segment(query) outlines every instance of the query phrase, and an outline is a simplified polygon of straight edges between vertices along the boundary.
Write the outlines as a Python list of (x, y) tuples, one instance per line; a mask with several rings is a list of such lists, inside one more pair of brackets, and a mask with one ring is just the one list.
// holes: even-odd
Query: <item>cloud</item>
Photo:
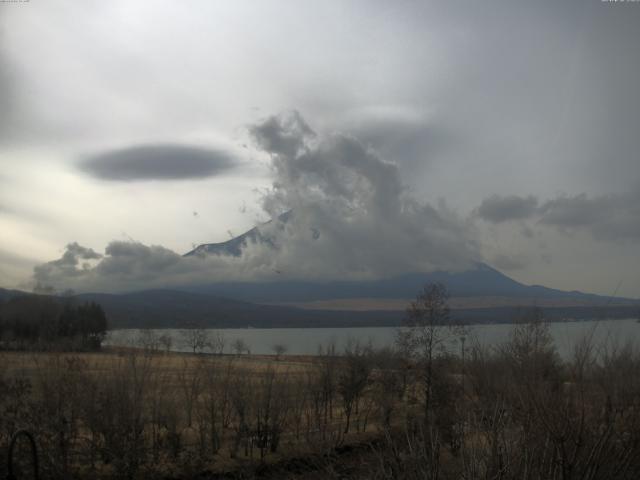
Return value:
[(349, 110), (342, 118), (337, 120), (343, 129), (353, 133), (364, 145), (372, 147), (384, 159), (391, 159), (399, 165), (404, 181), (409, 182), (414, 189), (421, 184), (415, 180), (427, 178), (433, 173), (434, 165), (438, 164), (445, 154), (460, 143), (461, 139), (445, 126), (433, 120), (434, 115), (427, 107), (400, 103), (396, 104), (374, 104)]
[[(553, 227), (564, 233), (586, 232), (592, 235), (595, 239), (603, 241), (640, 241), (640, 191), (633, 191), (596, 196), (590, 196), (585, 193), (571, 196), (561, 195), (546, 201), (540, 205), (536, 197), (503, 196), (495, 195), (484, 199), (479, 207), (474, 210), (473, 216), (492, 223), (502, 223), (512, 221), (531, 221), (538, 225)], [(522, 233), (527, 237), (533, 237), (532, 223), (523, 225)]]
[(35, 280), (41, 284), (77, 290), (98, 289), (103, 291), (238, 280), (267, 280), (275, 278), (302, 279), (357, 279), (381, 277), (410, 271), (451, 270), (468, 268), (479, 256), (472, 226), (449, 209), (444, 201), (434, 205), (422, 203), (410, 195), (401, 183), (397, 165), (385, 161), (355, 138), (345, 134), (317, 135), (298, 112), (291, 112), (267, 118), (252, 126), (249, 131), (259, 149), (270, 158), (273, 183), (262, 197), (262, 207), (269, 218), (276, 218), (285, 211), (292, 211), (286, 221), (273, 221), (259, 227), (261, 241), (248, 242), (239, 256), (212, 255), (184, 257), (161, 246), (150, 246), (129, 242), (110, 242), (103, 257), (93, 268), (77, 268), (77, 257), (85, 252), (76, 244), (69, 245), (63, 259), (35, 268)]
[(525, 257), (519, 256), (513, 256), (502, 254), (498, 254), (491, 258), (491, 265), (497, 268), (502, 270), (509, 271), (520, 270), (526, 267), (528, 263)]
[(315, 134), (297, 111), (292, 111), (287, 113), (269, 117), (258, 124), (249, 127), (249, 132), (253, 137), (258, 146), (268, 153), (275, 155), (283, 155), (291, 157), (295, 157), (305, 146), (306, 140), (315, 136)]
[[(401, 182), (397, 165), (383, 160), (354, 137), (340, 133), (319, 137), (314, 136), (297, 113), (283, 117), (272, 117), (255, 126), (251, 133), (264, 144), (272, 144), (281, 136), (298, 138), (296, 150), (272, 150), (273, 187), (263, 199), (263, 208), (272, 215), (291, 209), (294, 221), (287, 223), (284, 233), (289, 254), (290, 268), (305, 268), (308, 275), (326, 270), (326, 262), (337, 272), (356, 272), (363, 275), (382, 275), (414, 270), (431, 270), (437, 268), (461, 268), (477, 258), (477, 247), (468, 226), (442, 203), (436, 206), (421, 203), (409, 195)], [(310, 245), (309, 231), (316, 232), (317, 239)]]
[(101, 258), (102, 256), (91, 249), (81, 246), (76, 242), (67, 245), (66, 250), (62, 258), (54, 262), (52, 264), (63, 266), (77, 266), (80, 260), (92, 260)]
[(496, 194), (484, 199), (479, 207), (475, 210), (475, 214), (480, 218), (486, 221), (494, 223), (500, 223), (509, 221), (527, 219), (534, 215), (537, 211), (538, 201), (535, 196), (522, 197), (514, 195), (506, 196), (502, 196)]
[(204, 257), (191, 256), (185, 257), (167, 248), (157, 245), (146, 245), (131, 241), (112, 241), (107, 246), (104, 254), (99, 261), (92, 266), (85, 264), (79, 267), (71, 258), (77, 258), (75, 250), (86, 248), (73, 244), (68, 245), (61, 259), (46, 263), (35, 267), (32, 282), (39, 290), (44, 288), (54, 291), (63, 291), (69, 289), (76, 291), (97, 291), (104, 292), (127, 291), (185, 285), (204, 284), (222, 280), (233, 281), (251, 280), (258, 281), (274, 274), (267, 246), (251, 245), (246, 249), (254, 253), (247, 253), (242, 257), (212, 255)]
[[(89, 248), (81, 246), (76, 242), (68, 244), (61, 258), (34, 267), (34, 275), (33, 273), (34, 285), (33, 289), (36, 293), (49, 292), (54, 290), (52, 282), (65, 285), (59, 289), (61, 290), (73, 288), (85, 281), (87, 275), (91, 272), (92, 266), (89, 261), (102, 259), (102, 255)], [(62, 283), (60, 279), (67, 279)]]
[(625, 240), (640, 241), (640, 192), (628, 192), (624, 193), (590, 197), (584, 193), (579, 195), (571, 196), (561, 196), (546, 202), (540, 207), (541, 223), (547, 225), (553, 226), (565, 231), (571, 232), (580, 230), (589, 232), (598, 240), (620, 241)]
[[(103, 257), (92, 249), (81, 246), (76, 241), (67, 245), (64, 253), (61, 258), (35, 267), (34, 274), (36, 280), (43, 280), (49, 277), (52, 272), (56, 271), (58, 275), (63, 275), (78, 276), (90, 269), (90, 264), (86, 261), (99, 259)], [(82, 259), (84, 261), (79, 269), (78, 267)]]
[(172, 180), (211, 177), (234, 166), (235, 161), (231, 155), (225, 152), (184, 145), (166, 144), (151, 144), (149, 145), (138, 145), (116, 150), (109, 151), (91, 156), (78, 164), (81, 170), (99, 179), (117, 181), (156, 180)]

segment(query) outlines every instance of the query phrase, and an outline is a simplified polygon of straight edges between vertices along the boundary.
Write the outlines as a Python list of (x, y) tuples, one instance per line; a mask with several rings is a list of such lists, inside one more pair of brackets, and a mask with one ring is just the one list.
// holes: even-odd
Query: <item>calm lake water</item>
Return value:
[[(213, 335), (219, 333), (223, 335), (226, 343), (225, 352), (232, 353), (232, 343), (239, 338), (246, 342), (252, 354), (272, 354), (274, 344), (286, 345), (288, 354), (317, 354), (319, 345), (326, 346), (334, 342), (339, 353), (350, 339), (363, 343), (371, 343), (375, 348), (394, 345), (396, 329), (392, 327), (361, 327), (359, 328), (285, 328), (263, 329), (213, 329), (208, 331)], [(575, 343), (590, 334), (596, 345), (624, 345), (629, 342), (636, 347), (640, 346), (640, 324), (634, 319), (578, 321), (550, 323), (550, 331), (560, 355), (566, 358), (571, 356)], [(485, 346), (498, 346), (508, 340), (514, 324), (470, 325), (466, 343), (467, 348), (474, 340)], [(141, 330), (134, 329), (110, 330), (105, 344), (116, 346), (141, 346)], [(172, 339), (172, 351), (190, 351), (184, 340), (183, 330), (179, 329), (150, 330), (156, 335), (169, 334)], [(454, 351), (459, 351), (461, 345), (455, 341), (449, 347)]]

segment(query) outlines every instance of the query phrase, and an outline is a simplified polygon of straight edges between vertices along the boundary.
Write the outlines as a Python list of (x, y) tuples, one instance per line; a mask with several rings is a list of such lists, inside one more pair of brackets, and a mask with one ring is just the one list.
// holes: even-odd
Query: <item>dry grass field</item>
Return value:
[[(471, 345), (464, 361), (438, 352), (428, 334), (420, 339), (423, 351), (412, 355), (388, 350), (376, 351), (353, 344), (339, 355), (330, 349), (315, 356), (281, 356), (178, 354), (146, 349), (109, 349), (94, 353), (0, 352), (0, 458), (5, 458), (11, 433), (24, 428), (33, 433), (38, 444), (42, 478), (215, 479), (445, 479), (527, 479), (531, 480), (614, 479), (635, 480), (640, 474), (640, 354), (629, 347), (594, 345), (587, 340), (577, 346), (572, 360), (560, 361), (545, 323), (533, 322), (516, 326), (509, 341), (494, 350)], [(25, 450), (16, 452), (23, 477), (27, 477), (31, 467)], [(7, 476), (6, 465), (0, 463), (0, 478)]]
[(7, 444), (9, 432), (25, 427), (35, 434), (41, 449), (42, 465), (52, 477), (73, 475), (111, 478), (188, 477), (200, 470), (217, 474), (254, 467), (254, 463), (273, 465), (294, 457), (305, 458), (350, 443), (357, 443), (375, 436), (376, 408), (363, 382), (349, 401), (349, 427), (346, 426), (345, 406), (338, 392), (338, 371), (343, 360), (333, 355), (324, 357), (240, 355), (217, 355), (162, 353), (130, 348), (108, 348), (100, 353), (0, 352), (0, 371), (4, 393), (1, 404), (6, 414), (0, 424), (3, 446)]
[[(288, 355), (279, 360), (273, 355), (208, 355), (171, 352), (167, 353), (162, 352), (150, 355), (151, 368), (176, 372), (184, 368), (186, 364), (190, 369), (202, 364), (213, 366), (225, 365), (230, 362), (240, 369), (258, 372), (272, 369), (280, 373), (303, 373), (308, 370), (314, 361), (314, 356), (296, 355)], [(144, 349), (121, 347), (105, 347), (99, 352), (10, 352), (0, 352), (3, 371), (10, 374), (18, 373), (34, 375), (43, 364), (53, 365), (58, 362), (73, 360), (85, 363), (89, 372), (98, 375), (102, 372), (111, 370), (125, 359), (131, 356), (145, 356)]]

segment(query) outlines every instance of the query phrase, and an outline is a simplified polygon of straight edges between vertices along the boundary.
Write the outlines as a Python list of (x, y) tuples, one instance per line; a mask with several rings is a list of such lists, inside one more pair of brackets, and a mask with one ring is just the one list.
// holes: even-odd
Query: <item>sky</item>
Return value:
[[(640, 113), (639, 76), (640, 2), (572, 1), (341, 1), (307, 2), (273, 1), (170, 1), (34, 1), (0, 4), (0, 287), (117, 291), (229, 279), (318, 278), (369, 278), (419, 270), (461, 270), (482, 260), (522, 283), (640, 298)], [(272, 222), (263, 228), (277, 249), (250, 244), (240, 258), (182, 258), (197, 244), (224, 241), (291, 209), (292, 222)]]

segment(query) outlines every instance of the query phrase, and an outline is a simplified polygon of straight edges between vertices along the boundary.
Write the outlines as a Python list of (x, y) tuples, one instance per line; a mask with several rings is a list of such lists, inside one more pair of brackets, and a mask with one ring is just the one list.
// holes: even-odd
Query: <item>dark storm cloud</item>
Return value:
[(522, 197), (514, 195), (506, 196), (502, 196), (495, 194), (490, 197), (484, 199), (479, 207), (475, 210), (475, 214), (482, 219), (494, 223), (499, 223), (508, 221), (525, 219), (530, 217), (536, 213), (538, 204), (538, 200), (533, 196)]
[(568, 232), (581, 230), (590, 232), (596, 239), (618, 241), (627, 240), (636, 241), (640, 240), (640, 192), (627, 192), (629, 193), (589, 197), (586, 193), (574, 196), (563, 196), (547, 201), (540, 207), (541, 223), (553, 226)]
[(134, 146), (105, 152), (91, 156), (79, 164), (80, 169), (99, 179), (117, 181), (156, 180), (169, 180), (202, 178), (214, 176), (234, 166), (236, 160), (228, 153), (221, 151), (183, 145), (167, 144), (151, 144)]

